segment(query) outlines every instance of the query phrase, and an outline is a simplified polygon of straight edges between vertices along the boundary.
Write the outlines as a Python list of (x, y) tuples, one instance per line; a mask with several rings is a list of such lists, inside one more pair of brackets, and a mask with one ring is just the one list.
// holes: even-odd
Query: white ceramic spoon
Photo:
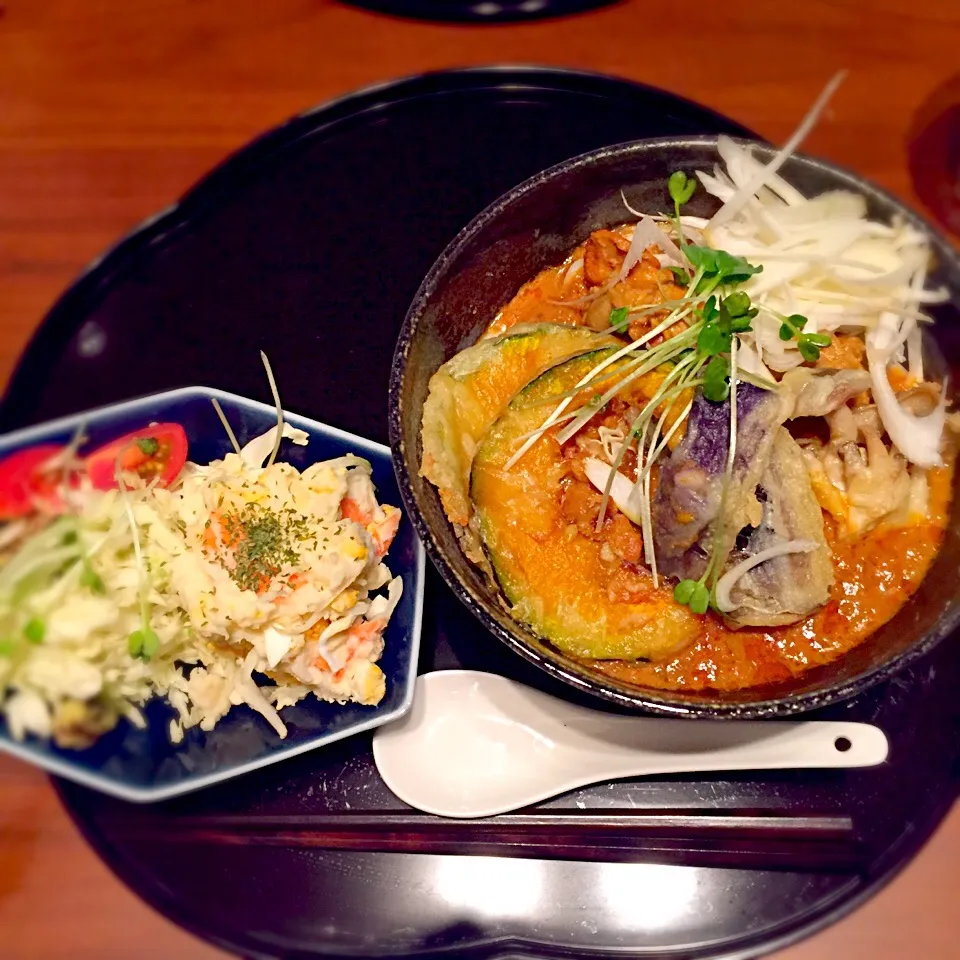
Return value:
[(373, 753), (379, 771), (390, 790), (411, 806), (439, 816), (466, 818), (491, 816), (524, 807), (580, 786), (621, 778), (660, 774), (772, 769), (865, 767), (883, 763), (889, 748), (884, 733), (872, 725), (851, 722), (694, 720), (629, 717), (581, 708), (495, 674), (456, 670), (418, 676), (412, 709), (401, 721), (378, 728), (373, 738)]

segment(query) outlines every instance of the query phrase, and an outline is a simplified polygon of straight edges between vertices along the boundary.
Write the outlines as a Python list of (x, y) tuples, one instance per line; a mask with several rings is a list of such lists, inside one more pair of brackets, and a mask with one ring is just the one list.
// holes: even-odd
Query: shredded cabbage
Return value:
[(941, 390), (940, 398), (934, 410), (926, 415), (915, 415), (903, 408), (897, 399), (887, 374), (887, 367), (910, 333), (904, 334), (895, 314), (885, 313), (882, 317), (877, 329), (870, 331), (866, 338), (866, 354), (869, 366), (873, 395), (882, 422), (892, 442), (907, 459), (921, 467), (933, 467), (943, 465), (940, 450), (946, 419), (946, 390)]
[(924, 380), (922, 325), (932, 321), (925, 308), (948, 298), (948, 291), (926, 287), (930, 255), (928, 238), (900, 219), (888, 225), (870, 219), (864, 197), (838, 190), (808, 199), (775, 172), (790, 154), (839, 81), (835, 77), (797, 134), (766, 166), (754, 157), (752, 148), (721, 136), (717, 146), (724, 166), (696, 173), (706, 190), (723, 202), (719, 212), (705, 225), (704, 234), (709, 246), (740, 256), (763, 268), (742, 285), (759, 311), (750, 332), (740, 335), (745, 371), (769, 379), (802, 364), (797, 337), (784, 341), (778, 336), (783, 316), (799, 314), (807, 319), (806, 332), (863, 334), (874, 397), (884, 430), (901, 453), (917, 466), (930, 467), (942, 464), (940, 450), (946, 416), (946, 389), (934, 411), (922, 417), (903, 409), (887, 379), (888, 365), (905, 361), (916, 383)]
[(634, 484), (623, 474), (610, 465), (596, 458), (587, 458), (584, 462), (584, 473), (593, 486), (602, 494), (610, 484), (609, 496), (620, 510), (634, 523), (640, 527), (642, 520), (640, 492), (635, 491)]
[[(751, 149), (722, 136), (717, 146), (726, 167), (697, 173), (705, 189), (726, 204), (704, 229), (709, 246), (738, 255), (763, 268), (742, 286), (761, 313), (753, 321), (753, 332), (740, 338), (754, 348), (767, 368), (782, 373), (802, 363), (796, 339), (783, 342), (778, 336), (781, 315), (800, 314), (808, 318), (808, 332), (867, 331), (876, 327), (883, 312), (921, 322), (930, 320), (923, 308), (946, 298), (946, 290), (924, 288), (930, 253), (926, 237), (904, 222), (882, 224), (869, 219), (863, 196), (837, 190), (808, 199), (754, 157)], [(922, 373), (918, 334), (910, 342), (912, 367)], [(751, 202), (731, 202), (748, 190)]]
[[(382, 560), (401, 519), (397, 508), (377, 503), (368, 462), (352, 455), (312, 465), (301, 473), (287, 462), (262, 467), (276, 444), (276, 427), (235, 453), (204, 466), (187, 463), (176, 486), (166, 489), (141, 483), (117, 491), (80, 490), (69, 514), (38, 524), (20, 523), (2, 543), (4, 564), (0, 570), (0, 681), (0, 700), (14, 737), (54, 735), (62, 746), (87, 746), (122, 716), (143, 723), (138, 708), (153, 696), (165, 696), (178, 715), (168, 731), (175, 742), (193, 725), (209, 731), (234, 705), (244, 703), (261, 713), (281, 737), (287, 730), (277, 710), (311, 693), (322, 699), (374, 704), (384, 695), (384, 676), (376, 664), (383, 649), (383, 632), (402, 593), (402, 578), (392, 576)], [(133, 654), (127, 638), (141, 627), (141, 600), (159, 644), (148, 656)], [(303, 445), (309, 436), (284, 425), (283, 436)], [(254, 674), (267, 674), (276, 685), (257, 685)], [(134, 548), (133, 531), (140, 537), (141, 559)]]

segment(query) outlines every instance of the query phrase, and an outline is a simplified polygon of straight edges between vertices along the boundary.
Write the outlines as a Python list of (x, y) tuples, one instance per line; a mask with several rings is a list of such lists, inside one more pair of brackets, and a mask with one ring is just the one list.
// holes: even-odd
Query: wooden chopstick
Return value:
[(611, 813), (524, 813), (474, 820), (442, 819), (419, 813), (344, 813), (296, 816), (214, 815), (176, 818), (176, 824), (155, 831), (146, 820), (138, 826), (134, 817), (124, 827), (143, 841), (305, 848), (363, 852), (393, 852), (530, 857), (536, 858), (684, 864), (769, 869), (850, 871), (857, 868), (862, 856), (852, 820), (847, 816), (785, 815), (759, 812), (709, 813), (660, 811)]

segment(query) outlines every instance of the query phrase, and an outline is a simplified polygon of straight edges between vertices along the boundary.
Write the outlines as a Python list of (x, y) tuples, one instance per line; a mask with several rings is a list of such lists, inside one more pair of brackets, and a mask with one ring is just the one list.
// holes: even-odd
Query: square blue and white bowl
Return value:
[[(0, 749), (63, 777), (129, 801), (152, 802), (187, 793), (289, 758), (400, 718), (410, 708), (414, 693), (421, 630), (424, 583), (424, 551), (412, 524), (404, 517), (386, 560), (393, 574), (403, 577), (403, 594), (386, 629), (384, 653), (378, 663), (386, 678), (386, 695), (376, 707), (322, 702), (311, 696), (281, 712), (288, 734), (282, 740), (263, 718), (245, 705), (233, 708), (210, 733), (195, 727), (185, 732), (182, 743), (171, 744), (167, 730), (175, 712), (162, 698), (154, 698), (145, 705), (146, 729), (137, 729), (125, 719), (85, 750), (60, 749), (52, 742), (32, 737), (16, 742), (0, 715)], [(188, 438), (190, 460), (203, 464), (222, 457), (232, 449), (210, 400), (217, 398), (241, 445), (276, 425), (275, 407), (205, 387), (187, 387), (107, 406), (0, 436), (0, 458), (39, 443), (67, 443), (82, 423), (91, 449), (154, 421), (182, 423)], [(401, 505), (389, 448), (296, 414), (284, 413), (288, 423), (309, 433), (307, 446), (284, 443), (281, 458), (302, 470), (316, 462), (354, 453), (370, 461), (379, 502)]]

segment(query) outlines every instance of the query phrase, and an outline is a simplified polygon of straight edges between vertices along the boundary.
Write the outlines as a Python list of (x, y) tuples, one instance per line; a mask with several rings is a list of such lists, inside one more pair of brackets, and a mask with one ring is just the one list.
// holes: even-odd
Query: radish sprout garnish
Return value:
[(277, 432), (273, 449), (266, 463), (266, 469), (270, 468), (273, 464), (279, 451), (283, 436), (284, 416), (276, 382), (272, 370), (270, 362), (265, 352), (261, 351), (261, 358), (266, 372), (277, 413)]
[(224, 428), (234, 452), (239, 456), (241, 452), (241, 448), (221, 406), (216, 398), (212, 398), (211, 402)]
[(160, 643), (159, 637), (150, 624), (150, 611), (148, 599), (149, 585), (148, 574), (142, 551), (140, 532), (127, 484), (123, 475), (122, 460), (128, 448), (124, 446), (118, 453), (115, 464), (115, 476), (118, 489), (129, 524), (138, 576), (137, 592), (140, 617), (140, 627), (128, 635), (128, 649), (131, 657), (138, 658), (148, 661), (157, 653)]

